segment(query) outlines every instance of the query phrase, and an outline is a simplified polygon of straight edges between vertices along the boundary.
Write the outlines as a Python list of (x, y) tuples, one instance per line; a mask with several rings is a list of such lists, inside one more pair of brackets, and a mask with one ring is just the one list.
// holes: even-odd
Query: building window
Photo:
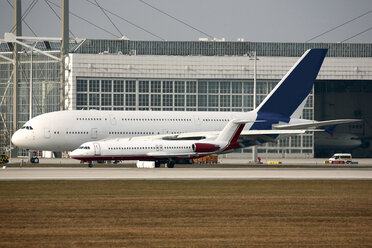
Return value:
[(312, 136), (303, 136), (303, 147), (312, 147)]
[(113, 102), (114, 100), (113, 105), (116, 106), (124, 106), (124, 95), (122, 94), (114, 94), (113, 97), (114, 95)]
[(257, 90), (257, 94), (265, 94), (266, 96), (267, 92), (267, 82), (257, 82), (257, 86), (256, 84)]
[(301, 136), (294, 136), (290, 137), (291, 139), (291, 147), (301, 147)]
[(149, 81), (139, 81), (139, 92), (144, 93), (150, 92), (149, 91)]
[(199, 95), (198, 98), (198, 106), (201, 107), (206, 107), (207, 105), (207, 95)]
[(135, 106), (136, 104), (136, 95), (134, 94), (126, 94), (125, 101), (126, 106)]
[(242, 96), (240, 95), (232, 95), (232, 107), (242, 107)]
[(311, 109), (305, 109), (307, 108), (303, 109), (303, 118), (306, 119), (313, 119), (313, 110)]
[(136, 92), (136, 81), (134, 80), (126, 80), (125, 83), (126, 88), (126, 92)]
[(101, 92), (112, 92), (112, 80), (101, 80)]
[(100, 90), (99, 80), (89, 80), (89, 92), (99, 92)]
[(124, 92), (124, 80), (114, 80), (113, 83), (113, 92)]
[(173, 95), (163, 95), (163, 106), (173, 106)]
[(242, 82), (232, 82), (232, 93), (239, 94), (243, 93), (242, 92)]
[(248, 107), (252, 108), (253, 106), (253, 95), (244, 95), (244, 100), (243, 105), (244, 107)]
[(139, 97), (139, 106), (149, 106), (149, 95), (145, 94), (140, 94)]
[(81, 106), (82, 105), (86, 105), (88, 104), (87, 99), (87, 94), (77, 94), (77, 105)]
[(189, 106), (196, 106), (196, 95), (187, 95), (186, 98), (186, 105)]
[(175, 95), (175, 106), (184, 106), (185, 102), (185, 96), (183, 95)]
[(254, 92), (254, 83), (252, 82), (243, 82), (243, 92), (246, 94), (253, 94)]
[(208, 106), (211, 107), (217, 107), (218, 105), (218, 95), (209, 95), (208, 98)]
[(151, 93), (160, 93), (161, 91), (161, 81), (151, 81)]
[(101, 97), (101, 105), (104, 106), (111, 106), (112, 104), (112, 95), (110, 94), (102, 94)]
[(92, 106), (98, 106), (100, 105), (100, 101), (99, 94), (89, 94), (89, 105)]
[[(163, 93), (173, 93), (173, 81), (163, 81)], [(166, 105), (164, 106), (168, 106), (170, 105)]]
[(230, 95), (221, 95), (220, 98), (220, 106), (223, 107), (230, 107)]
[(183, 81), (175, 81), (175, 93), (185, 93), (185, 82)]
[(211, 81), (213, 82), (208, 82), (208, 93), (218, 93), (219, 91), (219, 82), (217, 82)]
[(230, 94), (231, 91), (230, 86), (230, 82), (226, 81), (222, 81), (221, 83), (220, 81), (220, 93), (224, 94), (225, 93)]
[(198, 84), (198, 91), (199, 95), (201, 93), (207, 93), (207, 82), (203, 81), (199, 81)]
[(161, 106), (161, 95), (159, 94), (154, 95), (156, 94), (152, 95), (151, 96), (151, 106)]
[(88, 80), (77, 80), (77, 92), (87, 92), (88, 86)]
[(196, 82), (194, 81), (187, 81), (186, 84), (186, 92), (189, 93), (196, 93)]

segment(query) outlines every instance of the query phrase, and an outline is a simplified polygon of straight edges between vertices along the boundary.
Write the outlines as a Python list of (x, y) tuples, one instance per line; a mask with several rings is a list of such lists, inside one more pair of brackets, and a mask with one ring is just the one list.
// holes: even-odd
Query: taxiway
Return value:
[(271, 180), (324, 180), (328, 179), (337, 180), (372, 180), (372, 168), (257, 168), (212, 168), (179, 168), (169, 169), (165, 168), (149, 169), (125, 168), (6, 168), (0, 170), (0, 180)]

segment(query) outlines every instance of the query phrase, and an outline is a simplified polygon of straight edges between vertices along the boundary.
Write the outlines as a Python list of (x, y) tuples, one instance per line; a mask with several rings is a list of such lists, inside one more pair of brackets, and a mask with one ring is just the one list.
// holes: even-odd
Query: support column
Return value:
[[(257, 106), (257, 70), (257, 58), (256, 51), (253, 51), (254, 67), (254, 80), (253, 97), (253, 106), (255, 110)], [(254, 163), (258, 162), (258, 157), (257, 148), (256, 146), (252, 146), (252, 160)]]
[[(18, 86), (19, 78), (19, 59), (18, 52), (20, 48), (20, 44), (14, 43), (13, 58), (14, 62), (13, 69), (13, 129), (13, 134), (18, 128), (18, 118), (19, 112), (18, 114), (19, 104), (19, 84)], [(17, 36), (21, 36), (22, 34), (22, 17), (21, 4), (21, 0), (14, 0), (14, 26), (15, 24), (14, 35)]]
[(60, 71), (61, 75), (60, 82), (60, 110), (64, 110), (65, 108), (65, 83), (66, 79), (65, 72), (65, 60), (67, 55), (68, 57), (69, 49), (69, 0), (61, 0), (61, 7), (62, 5), (61, 12), (61, 36), (62, 40), (61, 47), (61, 62)]

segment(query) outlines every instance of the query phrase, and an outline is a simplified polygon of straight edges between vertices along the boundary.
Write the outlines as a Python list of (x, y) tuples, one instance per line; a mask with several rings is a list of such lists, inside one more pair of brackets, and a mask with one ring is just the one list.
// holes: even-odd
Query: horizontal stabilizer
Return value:
[(337, 125), (341, 124), (357, 122), (364, 121), (360, 119), (340, 119), (338, 120), (318, 121), (309, 122), (305, 123), (293, 124), (283, 124), (273, 125), (273, 128), (279, 130), (277, 129), (284, 130), (302, 129), (317, 128), (325, 126)]

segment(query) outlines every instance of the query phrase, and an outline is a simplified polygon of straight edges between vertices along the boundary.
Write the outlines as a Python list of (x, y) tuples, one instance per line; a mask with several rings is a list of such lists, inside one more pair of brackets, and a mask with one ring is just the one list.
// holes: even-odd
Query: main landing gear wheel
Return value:
[(88, 165), (89, 168), (92, 168), (93, 166), (94, 165), (90, 162)]
[(161, 164), (160, 161), (155, 161), (155, 168), (159, 168)]
[(35, 164), (39, 163), (39, 158), (35, 157), (32, 157), (30, 160), (30, 161), (32, 164), (37, 163)]
[(174, 168), (175, 162), (173, 161), (169, 161), (166, 163), (166, 167), (169, 168)]

